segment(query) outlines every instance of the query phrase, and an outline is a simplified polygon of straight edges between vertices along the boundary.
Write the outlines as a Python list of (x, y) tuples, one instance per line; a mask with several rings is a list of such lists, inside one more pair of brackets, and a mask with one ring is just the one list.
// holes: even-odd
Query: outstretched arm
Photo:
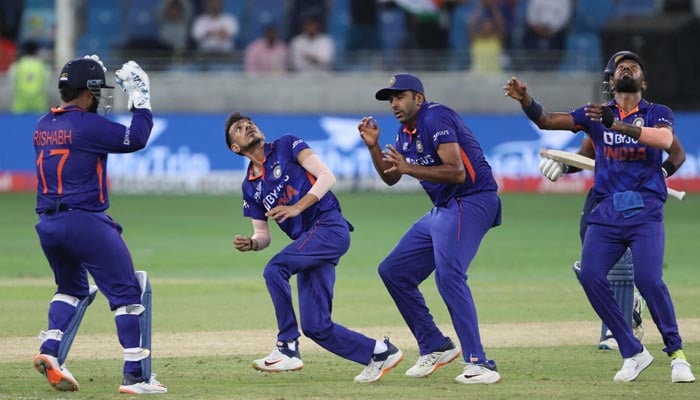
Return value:
[(510, 97), (520, 102), (522, 108), (525, 113), (539, 128), (549, 130), (574, 130), (575, 126), (574, 119), (569, 113), (557, 112), (546, 112), (527, 92), (527, 83), (521, 82), (515, 77), (511, 77), (503, 88), (505, 96)]

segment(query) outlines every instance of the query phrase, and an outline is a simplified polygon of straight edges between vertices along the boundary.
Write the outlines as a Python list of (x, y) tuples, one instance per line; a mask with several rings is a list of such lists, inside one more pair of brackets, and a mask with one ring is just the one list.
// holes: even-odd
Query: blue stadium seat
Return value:
[(241, 30), (238, 42), (243, 49), (251, 42), (262, 35), (265, 27), (270, 24), (275, 24), (278, 28), (279, 33), (283, 36), (284, 20), (287, 11), (285, 6), (280, 4), (280, 0), (258, 0), (248, 2), (248, 3), (243, 15), (237, 15), (240, 23)]
[(570, 32), (566, 39), (565, 56), (560, 67), (560, 71), (602, 71), (603, 66), (602, 55), (602, 46), (599, 32)]
[(382, 40), (383, 50), (383, 55), (385, 67), (389, 69), (400, 68), (404, 66), (398, 64), (399, 60), (398, 55), (403, 46), (406, 36), (407, 27), (406, 26), (406, 16), (403, 10), (396, 8), (394, 9), (384, 9), (379, 11), (380, 25), (380, 35)]
[(335, 56), (334, 63), (337, 69), (341, 70), (345, 68), (345, 53), (348, 29), (351, 22), (351, 19), (349, 7), (349, 0), (335, 0), (330, 10), (328, 18), (328, 33), (334, 41), (335, 47)]
[(613, 2), (609, 0), (586, 0), (576, 2), (574, 13), (572, 20), (572, 31), (577, 32), (584, 32), (589, 31), (600, 32), (601, 28), (615, 15), (615, 6)]
[(469, 66), (469, 59), (470, 43), (468, 25), (468, 20), (470, 15), (474, 8), (474, 2), (470, 2), (457, 6), (453, 11), (451, 20), (449, 36), (450, 44), (450, 48), (452, 51), (452, 55), (448, 69), (453, 70), (466, 70)]
[(619, 17), (629, 15), (653, 15), (656, 11), (656, 0), (618, 0), (617, 5), (616, 16)]
[(127, 39), (157, 39), (159, 34), (157, 14), (158, 8), (161, 0), (138, 0), (130, 2), (125, 17), (126, 23)]

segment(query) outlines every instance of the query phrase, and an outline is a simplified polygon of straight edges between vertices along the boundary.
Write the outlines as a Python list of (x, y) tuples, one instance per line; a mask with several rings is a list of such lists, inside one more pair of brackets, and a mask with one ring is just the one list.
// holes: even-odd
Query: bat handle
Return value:
[(679, 191), (671, 188), (667, 188), (668, 192), (668, 195), (682, 201), (684, 198), (686, 194), (686, 192), (684, 191)]

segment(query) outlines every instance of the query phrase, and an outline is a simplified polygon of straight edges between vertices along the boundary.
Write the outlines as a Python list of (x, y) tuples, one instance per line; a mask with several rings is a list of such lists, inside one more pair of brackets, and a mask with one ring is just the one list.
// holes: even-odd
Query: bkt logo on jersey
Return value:
[(638, 142), (637, 140), (630, 137), (626, 135), (619, 133), (605, 131), (603, 139), (605, 144), (610, 146), (620, 144), (637, 144)]

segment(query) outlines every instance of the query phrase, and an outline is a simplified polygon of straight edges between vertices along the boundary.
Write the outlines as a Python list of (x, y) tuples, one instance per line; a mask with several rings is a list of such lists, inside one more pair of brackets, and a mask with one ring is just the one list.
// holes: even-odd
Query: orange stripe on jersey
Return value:
[(620, 118), (620, 120), (623, 120), (628, 116), (639, 111), (639, 109), (638, 105), (628, 113), (624, 113), (626, 112), (618, 105), (616, 105), (619, 112)]
[(315, 178), (311, 173), (310, 174), (307, 170), (306, 174), (309, 180), (312, 185), (315, 184), (316, 180), (316, 176)]
[(99, 199), (101, 203), (105, 203), (104, 191), (103, 174), (103, 168), (101, 164), (101, 157), (98, 157), (97, 162), (96, 169), (98, 180)]
[(472, 182), (475, 182), (475, 177), (476, 179), (474, 168), (470, 160), (462, 148), (460, 151), (463, 163)]

